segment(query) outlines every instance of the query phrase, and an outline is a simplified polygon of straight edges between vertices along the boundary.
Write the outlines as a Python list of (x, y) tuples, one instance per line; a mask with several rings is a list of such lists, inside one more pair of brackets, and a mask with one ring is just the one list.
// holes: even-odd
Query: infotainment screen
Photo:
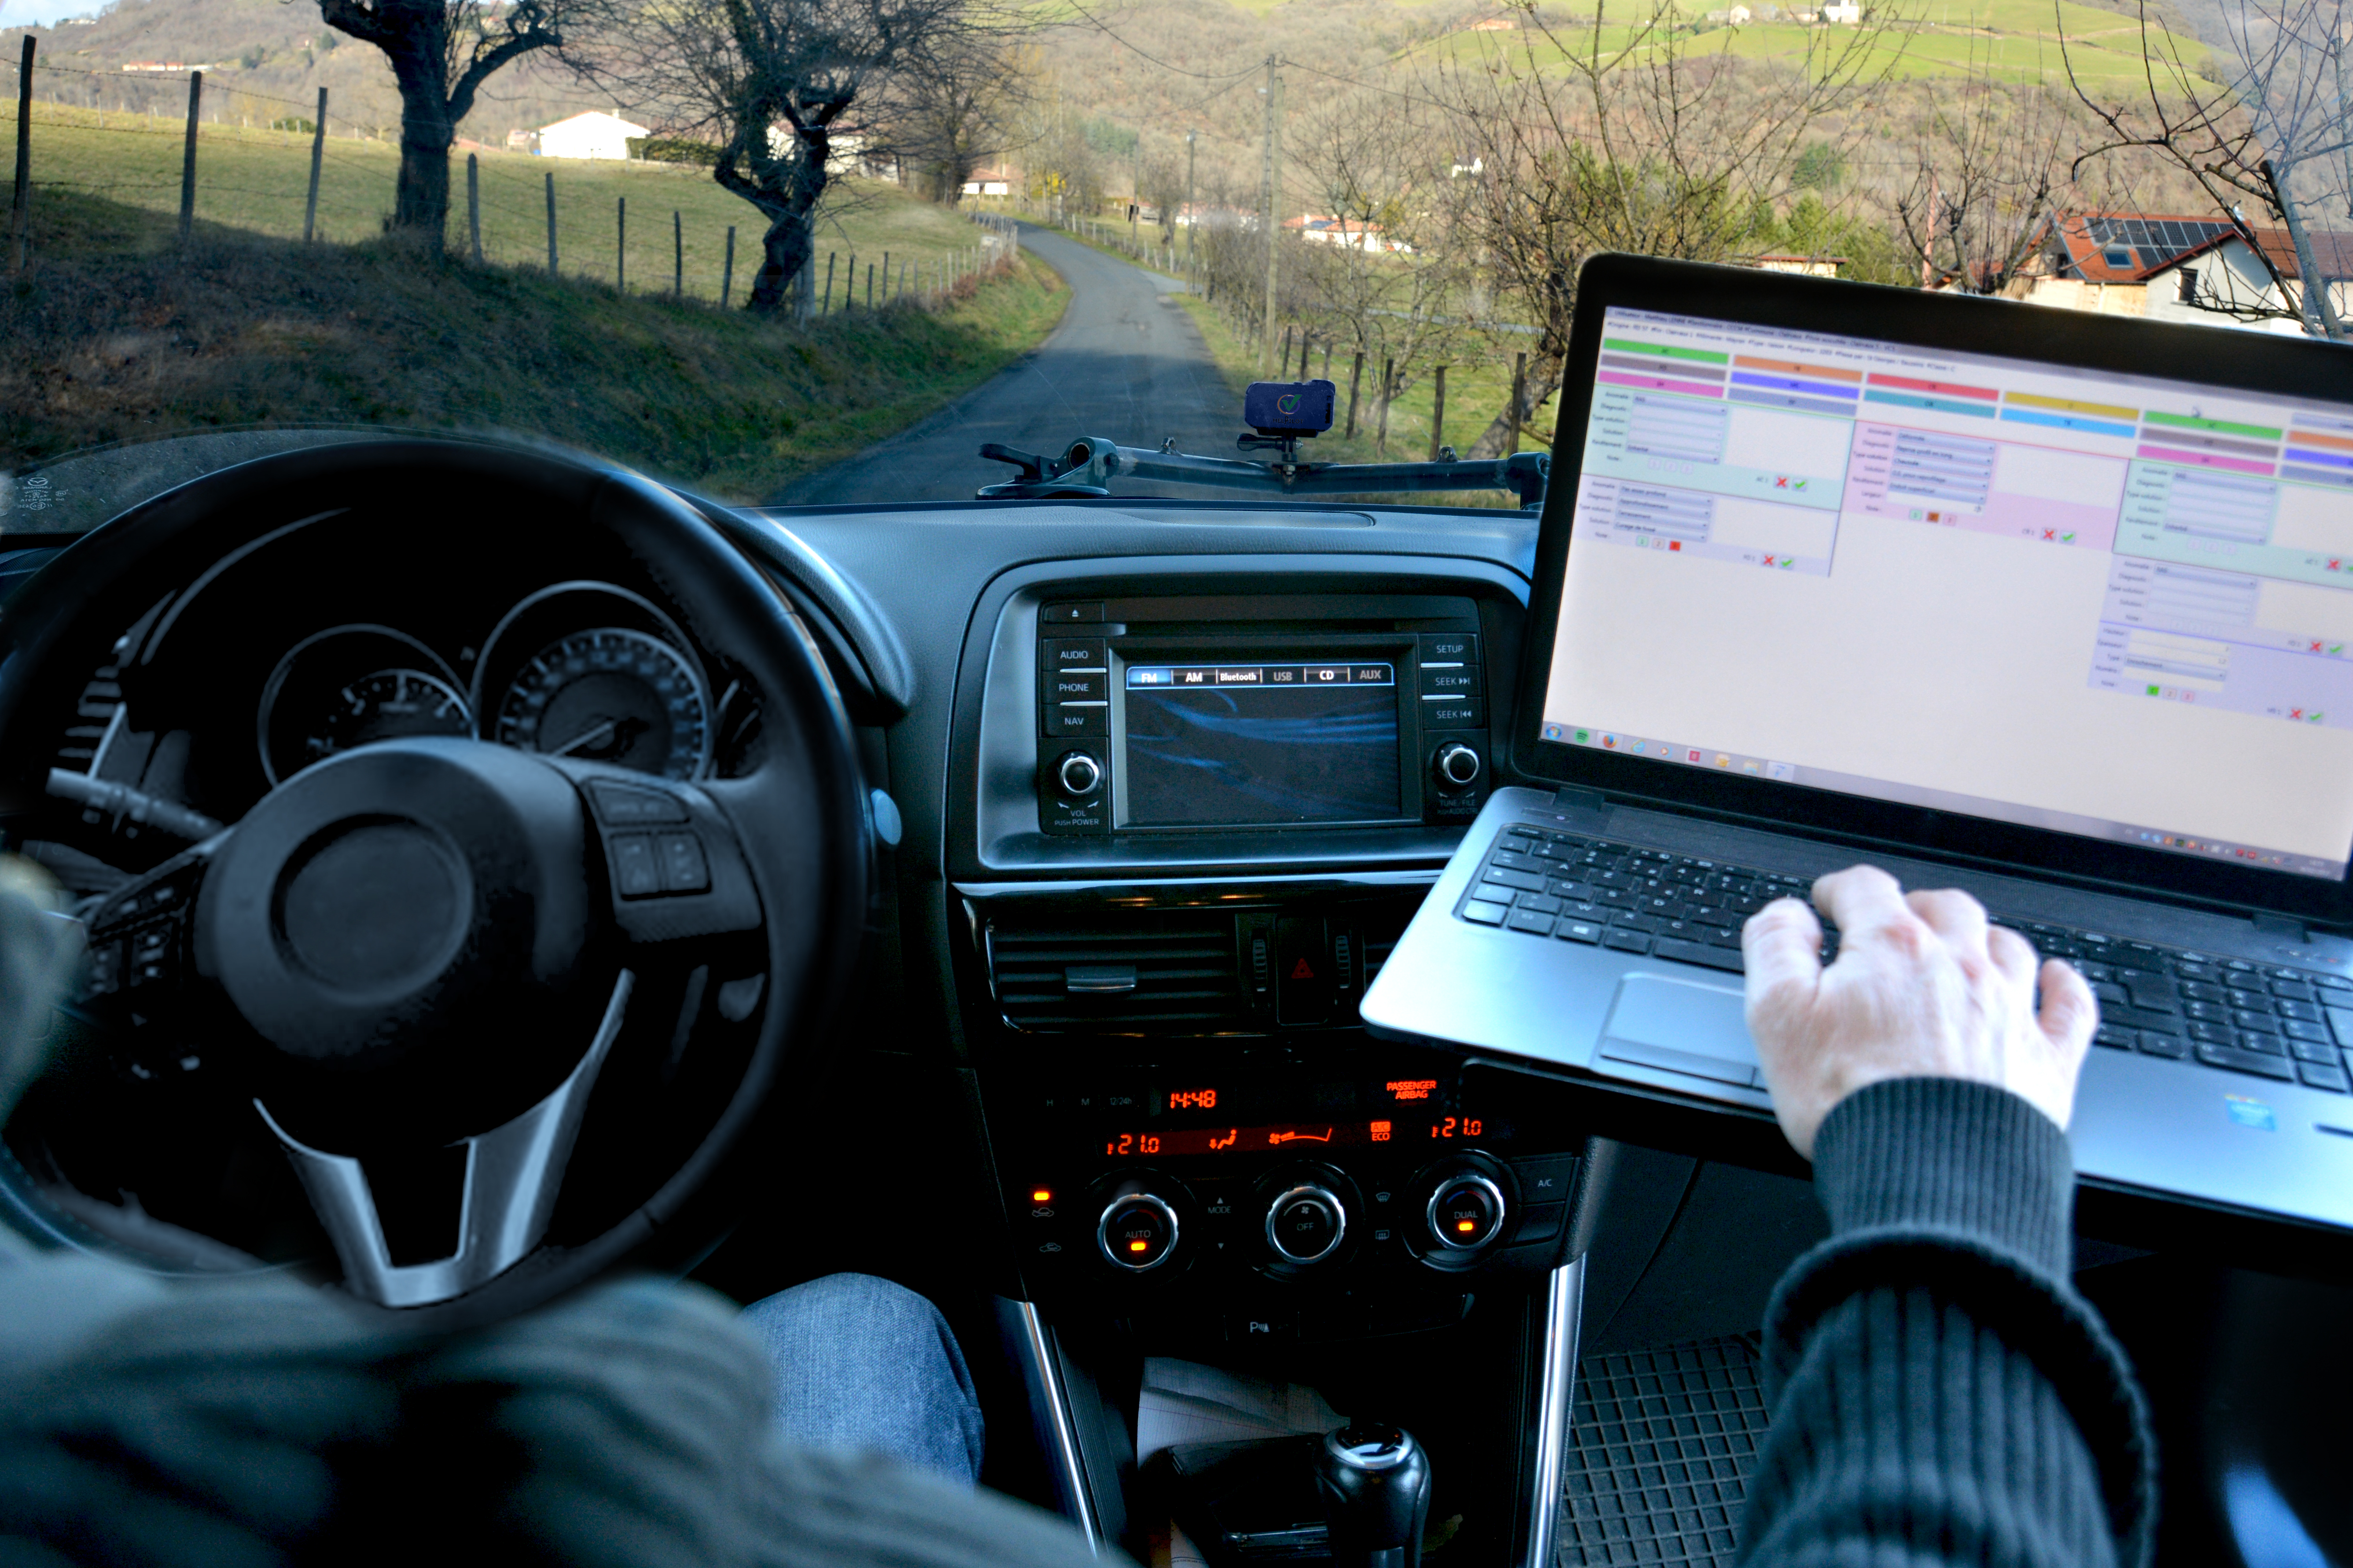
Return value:
[(1233, 662), (1131, 663), (1124, 669), (1124, 822), (1135, 826), (1329, 823), (1392, 820), (1403, 812), (1396, 665), (1388, 660), (1270, 663), (1241, 658)]

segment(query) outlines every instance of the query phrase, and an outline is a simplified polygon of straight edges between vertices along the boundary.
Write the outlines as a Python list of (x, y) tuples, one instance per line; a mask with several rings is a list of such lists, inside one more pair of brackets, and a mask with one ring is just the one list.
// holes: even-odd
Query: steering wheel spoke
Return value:
[(464, 1155), (461, 1194), (454, 1226), (457, 1249), (447, 1257), (417, 1263), (395, 1263), (375, 1190), (360, 1157), (316, 1149), (288, 1132), (259, 1098), (252, 1104), (285, 1151), (342, 1264), (346, 1289), (381, 1306), (407, 1309), (448, 1300), (495, 1278), (533, 1252), (547, 1229), (590, 1094), (624, 1022), (636, 975), (621, 970), (597, 1032), (574, 1070), (543, 1099), (505, 1124), (455, 1143)]

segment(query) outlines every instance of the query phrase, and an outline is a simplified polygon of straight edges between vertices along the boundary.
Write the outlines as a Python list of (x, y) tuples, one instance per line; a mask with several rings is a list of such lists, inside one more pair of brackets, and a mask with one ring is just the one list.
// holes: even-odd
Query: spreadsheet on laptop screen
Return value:
[(1669, 767), (1715, 769), (2316, 877), (2343, 879), (2353, 837), (2353, 409), (2028, 361), (1615, 308), (1605, 315), (1541, 729), (1545, 740), (1617, 752)]

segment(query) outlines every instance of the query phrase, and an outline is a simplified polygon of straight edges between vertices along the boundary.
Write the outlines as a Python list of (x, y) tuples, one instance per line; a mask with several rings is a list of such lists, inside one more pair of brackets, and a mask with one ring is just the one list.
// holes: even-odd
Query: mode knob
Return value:
[(1097, 1227), (1098, 1248), (1105, 1260), (1122, 1270), (1135, 1273), (1147, 1271), (1166, 1262), (1175, 1250), (1179, 1232), (1177, 1215), (1166, 1201), (1149, 1192), (1134, 1192), (1113, 1199), (1103, 1210)]
[(1458, 788), (1468, 787), (1479, 778), (1482, 765), (1479, 753), (1470, 746), (1458, 742), (1450, 742), (1437, 751), (1433, 762), (1435, 771), (1442, 782)]
[(1334, 1254), (1345, 1237), (1346, 1211), (1338, 1197), (1327, 1188), (1311, 1184), (1293, 1187), (1279, 1194), (1270, 1205), (1265, 1224), (1266, 1240), (1277, 1255), (1293, 1264), (1314, 1264)]
[(1505, 1200), (1495, 1182), (1482, 1174), (1467, 1173), (1448, 1177), (1432, 1192), (1426, 1212), (1430, 1232), (1440, 1246), (1455, 1251), (1470, 1251), (1484, 1246), (1500, 1233), (1505, 1211)]
[(1070, 797), (1080, 798), (1092, 795), (1101, 786), (1103, 770), (1096, 758), (1081, 752), (1071, 752), (1061, 757), (1057, 764), (1056, 776), (1061, 791)]

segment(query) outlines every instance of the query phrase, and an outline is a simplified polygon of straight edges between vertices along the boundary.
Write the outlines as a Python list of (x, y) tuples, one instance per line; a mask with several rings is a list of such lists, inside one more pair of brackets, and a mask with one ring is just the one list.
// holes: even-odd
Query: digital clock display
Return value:
[(1219, 1102), (1219, 1092), (1214, 1087), (1198, 1089), (1173, 1089), (1167, 1091), (1167, 1110), (1214, 1110)]

